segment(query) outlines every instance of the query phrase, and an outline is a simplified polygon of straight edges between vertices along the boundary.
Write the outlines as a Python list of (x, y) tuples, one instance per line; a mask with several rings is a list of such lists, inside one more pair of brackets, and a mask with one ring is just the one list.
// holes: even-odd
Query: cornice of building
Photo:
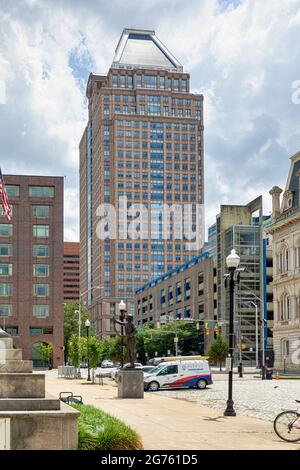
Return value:
[(273, 234), (278, 231), (289, 225), (291, 225), (295, 223), (296, 222), (300, 221), (300, 210), (299, 205), (296, 210), (290, 211), (285, 214), (280, 215), (275, 221), (273, 221), (271, 225), (266, 225), (265, 229), (266, 228), (268, 233)]

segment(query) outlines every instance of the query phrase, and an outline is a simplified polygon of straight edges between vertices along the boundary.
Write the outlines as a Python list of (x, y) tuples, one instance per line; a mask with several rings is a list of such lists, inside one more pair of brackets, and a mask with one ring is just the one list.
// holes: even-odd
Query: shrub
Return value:
[(139, 437), (136, 432), (124, 423), (116, 418), (93, 406), (78, 404), (73, 404), (71, 405), (81, 413), (78, 422), (78, 450), (141, 450), (143, 447)]

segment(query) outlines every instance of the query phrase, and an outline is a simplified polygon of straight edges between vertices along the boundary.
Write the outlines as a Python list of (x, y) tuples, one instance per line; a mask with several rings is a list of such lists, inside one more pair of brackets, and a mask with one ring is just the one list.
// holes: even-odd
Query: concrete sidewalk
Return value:
[(73, 380), (61, 379), (53, 376), (46, 376), (46, 388), (48, 393), (57, 397), (61, 391), (71, 391), (75, 394), (82, 395), (84, 403), (98, 407), (123, 421), (137, 431), (141, 437), (145, 450), (283, 450), (299, 449), (300, 444), (289, 444), (280, 440), (273, 431), (272, 423), (242, 416), (232, 418), (223, 416), (224, 413), (183, 400), (174, 399), (147, 392), (143, 400), (127, 399), (117, 399), (117, 387), (109, 380), (105, 378), (104, 385), (90, 384), (83, 380)]

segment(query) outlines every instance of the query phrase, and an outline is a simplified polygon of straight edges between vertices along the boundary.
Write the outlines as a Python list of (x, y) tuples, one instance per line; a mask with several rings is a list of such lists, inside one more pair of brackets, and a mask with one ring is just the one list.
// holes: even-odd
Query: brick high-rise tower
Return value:
[[(118, 44), (112, 65), (107, 75), (90, 75), (87, 86), (87, 95), (89, 102), (89, 119), (80, 144), (80, 257), (81, 274), (80, 283), (82, 297), (91, 311), (91, 318), (100, 337), (114, 333), (113, 326), (113, 317), (116, 313), (116, 304), (123, 298), (127, 303), (127, 310), (133, 311), (134, 305), (133, 300), (135, 289), (152, 279), (189, 260), (199, 252), (200, 244), (188, 248), (186, 239), (178, 235), (182, 223), (184, 237), (187, 230), (202, 232), (204, 223), (197, 215), (199, 207), (203, 207), (203, 96), (190, 93), (190, 78), (178, 61), (158, 39), (154, 31), (125, 29)], [(145, 219), (149, 226), (140, 224), (142, 239), (124, 236), (124, 231), (138, 213), (134, 204), (140, 204), (148, 212)], [(113, 206), (117, 211), (120, 206), (127, 207), (135, 216), (117, 219), (117, 234), (109, 225), (114, 219), (113, 213), (105, 204)], [(172, 207), (173, 213), (168, 220), (163, 217), (162, 204)], [(184, 213), (180, 221), (175, 213), (178, 208)], [(102, 228), (111, 231), (104, 240)], [(170, 232), (167, 237), (161, 233), (169, 228)], [(107, 214), (107, 224), (106, 228), (102, 216)], [(189, 217), (184, 209), (190, 207)], [(121, 197), (128, 199), (120, 204)]]

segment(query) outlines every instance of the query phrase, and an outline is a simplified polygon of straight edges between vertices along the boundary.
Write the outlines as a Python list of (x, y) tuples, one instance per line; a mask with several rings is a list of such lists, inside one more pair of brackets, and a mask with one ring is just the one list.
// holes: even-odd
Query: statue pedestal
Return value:
[(136, 369), (122, 369), (118, 371), (117, 379), (118, 385), (118, 398), (133, 398), (137, 399), (144, 398), (144, 375), (142, 370)]
[(22, 350), (13, 348), (13, 339), (0, 328), (0, 450), (76, 450), (78, 446), (78, 439), (77, 420), (80, 413), (59, 400), (46, 394), (45, 385), (45, 374), (38, 373), (32, 374), (32, 361), (22, 360)]

